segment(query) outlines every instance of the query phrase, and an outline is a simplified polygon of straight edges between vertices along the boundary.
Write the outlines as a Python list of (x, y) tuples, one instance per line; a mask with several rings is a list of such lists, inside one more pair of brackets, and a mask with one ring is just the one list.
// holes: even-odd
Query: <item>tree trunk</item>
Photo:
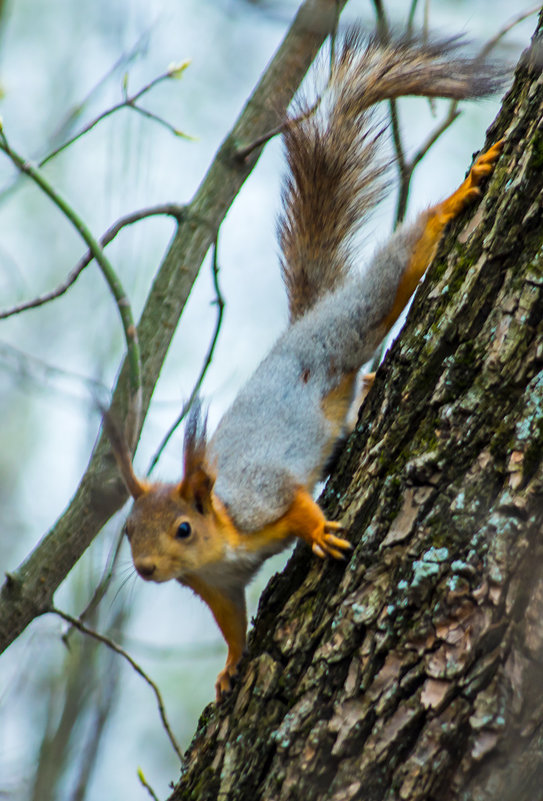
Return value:
[(480, 205), (451, 229), (417, 298), (402, 335), (389, 352), (323, 499), (327, 513), (343, 522), (356, 549), (347, 565), (319, 561), (300, 545), (284, 572), (265, 590), (235, 691), (222, 705), (205, 712), (187, 756), (187, 769), (170, 799), (204, 801), (319, 799), (378, 801), (448, 799), (537, 801), (543, 797), (543, 586), (541, 525), (543, 517), (543, 392), (542, 263), (543, 99), (539, 54), (534, 46), (518, 68), (515, 84), (489, 134), (487, 146), (505, 136), (505, 149)]

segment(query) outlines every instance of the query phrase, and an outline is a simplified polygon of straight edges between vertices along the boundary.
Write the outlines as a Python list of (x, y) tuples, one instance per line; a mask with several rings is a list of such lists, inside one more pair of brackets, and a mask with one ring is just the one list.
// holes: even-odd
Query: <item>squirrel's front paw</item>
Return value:
[(316, 529), (311, 534), (311, 546), (314, 553), (321, 558), (325, 558), (328, 555), (341, 560), (345, 559), (344, 551), (352, 550), (351, 543), (330, 533), (332, 531), (337, 531), (342, 529), (341, 524), (333, 521), (324, 521), (323, 525)]
[(237, 666), (227, 664), (223, 670), (219, 673), (215, 684), (216, 696), (216, 703), (220, 703), (226, 693), (230, 691), (232, 687), (232, 679), (237, 673)]

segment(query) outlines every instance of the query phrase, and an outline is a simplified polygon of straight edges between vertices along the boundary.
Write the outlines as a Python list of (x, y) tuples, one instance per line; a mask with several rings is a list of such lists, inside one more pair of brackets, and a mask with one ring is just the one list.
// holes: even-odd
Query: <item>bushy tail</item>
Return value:
[(333, 65), (330, 84), (314, 111), (300, 109), (284, 133), (288, 169), (283, 192), (283, 210), (278, 226), (282, 271), (288, 294), (291, 322), (300, 317), (321, 297), (341, 284), (352, 265), (354, 236), (382, 195), (385, 187), (384, 176), (387, 164), (378, 154), (378, 141), (386, 126), (376, 126), (369, 109), (380, 101), (410, 95), (459, 99), (483, 96), (495, 91), (500, 83), (495, 69), (477, 59), (463, 57), (457, 53), (458, 38), (428, 44), (412, 40), (383, 42), (374, 37), (365, 40), (358, 32), (352, 31), (345, 38)]

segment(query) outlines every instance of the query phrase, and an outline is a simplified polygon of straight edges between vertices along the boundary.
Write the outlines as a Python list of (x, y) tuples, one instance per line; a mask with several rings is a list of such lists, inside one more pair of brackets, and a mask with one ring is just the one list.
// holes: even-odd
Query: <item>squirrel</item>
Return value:
[(477, 60), (455, 55), (457, 40), (432, 43), (409, 40), (393, 42), (349, 32), (336, 53), (326, 93), (312, 108), (289, 119), (283, 131), (288, 169), (283, 192), (283, 212), (278, 225), (282, 272), (287, 291), (290, 318), (288, 327), (233, 402), (209, 440), (199, 403), (190, 412), (185, 431), (183, 478), (175, 483), (156, 483), (136, 477), (128, 448), (109, 430), (117, 463), (134, 502), (125, 525), (136, 570), (144, 580), (159, 582), (175, 579), (193, 590), (209, 606), (228, 646), (227, 661), (216, 682), (217, 702), (230, 688), (246, 643), (245, 588), (264, 560), (285, 548), (296, 537), (306, 541), (318, 557), (344, 558), (352, 546), (341, 534), (341, 523), (327, 520), (311, 494), (343, 429), (354, 398), (357, 375), (402, 312), (436, 251), (446, 224), (481, 194), (480, 182), (490, 175), (503, 147), (500, 141), (477, 159), (465, 180), (450, 197), (422, 212), (413, 223), (400, 226), (386, 244), (378, 248), (363, 274), (355, 269), (355, 234), (383, 194), (386, 164), (377, 151), (386, 127), (375, 121), (371, 108), (380, 101), (406, 95), (462, 99), (488, 95), (498, 87), (495, 72)]

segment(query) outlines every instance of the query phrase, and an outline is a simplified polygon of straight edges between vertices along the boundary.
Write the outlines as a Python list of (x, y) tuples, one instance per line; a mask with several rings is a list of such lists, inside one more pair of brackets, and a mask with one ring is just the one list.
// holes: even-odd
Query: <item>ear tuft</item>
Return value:
[(207, 440), (206, 434), (207, 430), (207, 416), (203, 414), (201, 402), (197, 397), (190, 411), (187, 420), (184, 441), (184, 476), (179, 486), (179, 494), (188, 502), (194, 504), (197, 511), (203, 514), (211, 507), (211, 493), (214, 483), (214, 477), (208, 465), (206, 456)]
[(104, 430), (109, 440), (113, 452), (124, 481), (132, 497), (136, 499), (142, 495), (147, 491), (147, 484), (139, 480), (134, 472), (131, 455), (126, 439), (109, 410), (102, 408)]

